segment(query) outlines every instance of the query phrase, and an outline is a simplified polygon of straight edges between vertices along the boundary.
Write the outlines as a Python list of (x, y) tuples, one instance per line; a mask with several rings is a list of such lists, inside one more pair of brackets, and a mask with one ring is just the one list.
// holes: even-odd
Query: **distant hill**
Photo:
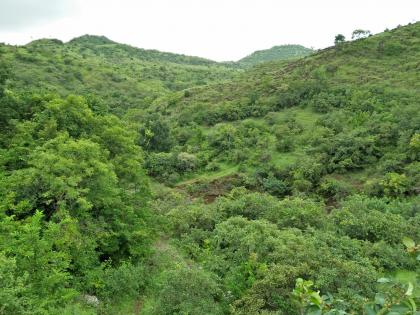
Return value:
[(283, 45), (279, 46), (275, 46), (269, 49), (257, 51), (239, 60), (238, 63), (243, 66), (252, 66), (263, 62), (281, 60), (290, 60), (295, 59), (309, 55), (314, 52), (314, 50), (300, 45)]
[(65, 96), (71, 94), (94, 95), (102, 99), (112, 108), (114, 113), (122, 113), (129, 108), (146, 108), (155, 100), (160, 97), (189, 88), (228, 81), (238, 76), (244, 69), (254, 64), (269, 60), (287, 60), (308, 54), (312, 51), (301, 46), (291, 45), (275, 47), (269, 50), (256, 52), (238, 62), (231, 62), (221, 63), (203, 58), (179, 54), (139, 48), (113, 41), (104, 36), (84, 35), (65, 43), (57, 39), (39, 39), (22, 46), (0, 44), (0, 56), (12, 67), (13, 77), (9, 79), (8, 85), (10, 89), (19, 90), (35, 90), (39, 92), (46, 92)]
[(39, 92), (45, 91), (58, 94), (62, 96), (73, 94), (87, 95), (94, 94), (104, 100), (117, 112), (121, 112), (125, 109), (135, 107), (144, 108), (155, 99), (171, 92), (178, 91), (195, 86), (200, 86), (233, 78), (240, 71), (233, 67), (202, 58), (138, 48), (123, 44), (117, 43), (103, 36), (84, 35), (65, 43), (56, 39), (40, 39), (23, 46), (16, 46), (0, 44), (0, 55), (11, 67), (14, 75), (9, 81), (9, 88), (17, 90), (35, 90)]

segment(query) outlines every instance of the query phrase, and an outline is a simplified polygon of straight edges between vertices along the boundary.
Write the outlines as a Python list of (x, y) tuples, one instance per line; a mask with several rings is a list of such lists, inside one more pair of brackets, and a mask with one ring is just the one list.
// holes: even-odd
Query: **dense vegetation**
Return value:
[(24, 46), (0, 45), (0, 54), (2, 59), (8, 62), (13, 68), (13, 75), (9, 81), (9, 87), (14, 90), (27, 91), (29, 87), (33, 89), (47, 91), (61, 95), (75, 94), (100, 97), (115, 113), (120, 114), (129, 108), (136, 107), (144, 107), (158, 97), (174, 91), (178, 91), (197, 85), (205, 85), (212, 82), (225, 80), (234, 77), (238, 71), (229, 66), (201, 58), (136, 48), (126, 45), (116, 43), (104, 37), (86, 35), (75, 39), (67, 43), (52, 39), (36, 40)]
[[(49, 40), (37, 41), (22, 47), (0, 46), (0, 314), (369, 314), (418, 314), (419, 301), (420, 179), (420, 22), (350, 42), (338, 41), (337, 45), (301, 59), (264, 62), (246, 70), (198, 58), (136, 49), (98, 37), (84, 36), (65, 44)], [(83, 81), (73, 78), (80, 71)]]

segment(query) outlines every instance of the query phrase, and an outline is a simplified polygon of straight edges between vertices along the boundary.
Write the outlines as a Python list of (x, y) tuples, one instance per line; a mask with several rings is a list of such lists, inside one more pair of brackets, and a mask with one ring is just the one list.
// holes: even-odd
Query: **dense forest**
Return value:
[(352, 42), (340, 37), (335, 46), (316, 52), (298, 45), (279, 46), (255, 53), (237, 62), (220, 63), (201, 58), (136, 48), (114, 42), (102, 36), (83, 36), (64, 43), (58, 40), (40, 39), (23, 46), (0, 44), (0, 314), (198, 314), (301, 314), (420, 314), (420, 22), (375, 34), (358, 32)]

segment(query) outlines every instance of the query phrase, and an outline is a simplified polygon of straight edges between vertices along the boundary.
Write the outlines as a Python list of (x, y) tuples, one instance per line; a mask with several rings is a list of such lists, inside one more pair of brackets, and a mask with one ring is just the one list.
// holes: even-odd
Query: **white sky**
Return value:
[(283, 44), (301, 44), (308, 47), (322, 48), (332, 45), (336, 33), (343, 33), (348, 39), (355, 28), (367, 29), (375, 33), (397, 26), (420, 20), (420, 0), (220, 0), (0, 0), (0, 41), (12, 44), (24, 44), (34, 39), (43, 38), (56, 38), (66, 41), (83, 34), (104, 35), (115, 41), (143, 48), (154, 49), (204, 57), (220, 61), (225, 60), (237, 60), (256, 50), (264, 49)]

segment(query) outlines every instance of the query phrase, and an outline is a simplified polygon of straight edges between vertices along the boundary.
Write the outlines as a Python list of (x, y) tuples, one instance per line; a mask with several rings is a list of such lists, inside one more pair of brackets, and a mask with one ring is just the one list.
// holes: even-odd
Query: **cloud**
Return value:
[(0, 0), (0, 29), (1, 31), (25, 29), (45, 23), (48, 23), (55, 20), (72, 14), (76, 11), (77, 3), (72, 0)]

